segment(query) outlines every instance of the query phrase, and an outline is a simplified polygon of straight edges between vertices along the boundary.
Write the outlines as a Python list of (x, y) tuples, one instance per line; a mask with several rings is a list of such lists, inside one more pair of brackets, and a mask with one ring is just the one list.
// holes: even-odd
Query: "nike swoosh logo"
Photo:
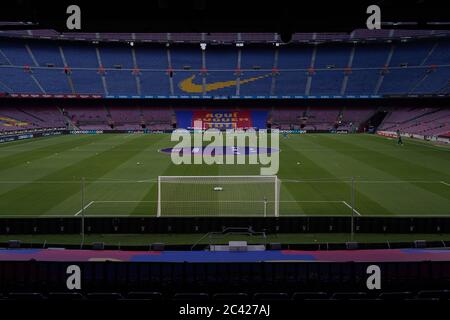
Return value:
[[(203, 85), (194, 83), (195, 75), (193, 75), (179, 82), (179, 88), (183, 91), (187, 93), (203, 93)], [(213, 91), (224, 88), (236, 86), (238, 81), (232, 80), (230, 81), (224, 81), (220, 82), (208, 83), (205, 86), (205, 92)], [(265, 78), (271, 75), (270, 74), (263, 75), (240, 80), (240, 84), (244, 84)]]

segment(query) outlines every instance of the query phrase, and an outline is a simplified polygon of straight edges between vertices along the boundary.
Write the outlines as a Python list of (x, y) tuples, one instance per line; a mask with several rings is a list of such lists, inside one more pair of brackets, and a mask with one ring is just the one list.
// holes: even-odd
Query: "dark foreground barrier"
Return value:
[[(391, 263), (383, 262), (369, 263), (347, 262), (343, 263), (331, 262), (319, 262), (297, 263), (293, 262), (217, 263), (180, 263), (162, 262), (158, 263), (120, 262), (39, 262), (35, 261), (17, 262), (1, 261), (0, 266), (0, 292), (82, 292), (128, 292), (132, 291), (159, 292), (170, 294), (177, 292), (207, 292), (211, 293), (224, 292), (268, 292), (327, 291), (358, 291), (373, 292), (403, 290), (413, 291), (450, 288), (450, 261), (404, 262)], [(373, 265), (379, 268), (380, 283), (378, 288), (368, 286), (378, 283), (373, 278)]]
[[(351, 217), (272, 217), (266, 218), (216, 217), (182, 218), (130, 217), (112, 218), (104, 217), (98, 218), (86, 217), (84, 222), (85, 232), (90, 234), (159, 233), (195, 233), (204, 234), (208, 232), (220, 232), (229, 227), (239, 227), (250, 228), (255, 231), (263, 231), (267, 233), (349, 233), (351, 229)], [(404, 218), (394, 217), (354, 217), (354, 233), (450, 233), (450, 218), (438, 217)], [(26, 218), (0, 219), (0, 234), (76, 234), (81, 232), (82, 220), (79, 216), (69, 218), (36, 218), (32, 219)]]

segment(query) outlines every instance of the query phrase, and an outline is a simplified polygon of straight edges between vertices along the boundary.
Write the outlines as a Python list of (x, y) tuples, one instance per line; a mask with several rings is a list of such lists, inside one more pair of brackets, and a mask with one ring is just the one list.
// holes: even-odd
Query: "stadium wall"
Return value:
[(7, 95), (5, 96), (0, 96), (0, 107), (5, 106), (78, 106), (83, 105), (95, 107), (96, 106), (132, 106), (155, 107), (179, 107), (187, 110), (191, 110), (195, 108), (214, 108), (218, 109), (223, 108), (270, 108), (289, 107), (293, 108), (302, 107), (343, 107), (347, 106), (352, 107), (411, 107), (411, 108), (423, 106), (432, 107), (446, 107), (450, 106), (450, 97), (443, 96), (439, 97), (427, 96), (429, 97), (421, 97), (413, 96), (409, 97), (389, 98), (372, 99), (368, 98), (357, 98), (353, 99), (347, 98), (338, 99), (330, 98), (298, 99), (246, 99), (242, 100), (212, 99), (143, 99), (134, 98), (118, 99), (105, 99), (100, 96), (96, 97), (80, 97), (76, 95), (61, 97), (48, 96), (48, 97), (28, 95), (27, 97), (15, 98)]
[[(226, 227), (239, 228), (250, 228), (258, 232), (262, 231), (269, 233), (350, 233), (352, 217), (325, 217), (268, 217), (264, 218), (220, 217), (213, 218), (209, 217), (200, 218), (130, 217), (85, 217), (85, 232), (89, 234), (118, 234), (189, 233), (205, 234), (209, 232), (222, 232)], [(354, 217), (354, 233), (379, 233), (383, 234), (396, 233), (412, 234), (417, 233), (441, 234), (450, 233), (450, 218), (440, 217), (408, 217)], [(8, 235), (21, 234), (80, 234), (82, 229), (82, 218), (78, 217), (71, 218), (0, 218), (0, 234)]]
[[(414, 134), (410, 134), (405, 133), (400, 136), (416, 139), (429, 141), (445, 143), (450, 143), (450, 136), (430, 136)], [(397, 133), (394, 131), (378, 131), (377, 134), (384, 137), (393, 138), (397, 138)]]

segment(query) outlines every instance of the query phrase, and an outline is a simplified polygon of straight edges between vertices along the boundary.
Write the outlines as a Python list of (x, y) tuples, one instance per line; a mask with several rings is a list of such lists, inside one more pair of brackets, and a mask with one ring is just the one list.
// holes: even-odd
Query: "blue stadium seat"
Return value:
[(6, 92), (15, 93), (42, 93), (39, 87), (33, 79), (32, 80), (31, 74), (24, 71), (23, 67), (4, 68), (3, 66), (0, 71), (0, 83), (2, 83), (2, 87)]
[(41, 67), (46, 67), (50, 64), (56, 67), (64, 67), (64, 64), (62, 60), (60, 52), (57, 46), (50, 46), (47, 44), (37, 42), (33, 42), (29, 44), (29, 46), (36, 60)]
[(95, 47), (91, 45), (81, 43), (76, 45), (75, 44), (67, 45), (62, 46), (63, 52), (68, 65), (72, 68), (90, 68), (97, 69), (99, 66), (95, 49)]
[(272, 69), (274, 66), (274, 51), (272, 48), (250, 47), (244, 47), (241, 51), (241, 69), (254, 69), (255, 67), (263, 69)]
[(115, 66), (119, 66), (124, 69), (132, 69), (134, 66), (132, 58), (132, 52), (131, 47), (127, 44), (123, 45), (106, 46), (99, 48), (100, 57), (101, 57), (102, 66), (105, 68), (114, 68)]
[(130, 70), (108, 70), (105, 75), (106, 79), (108, 94), (113, 95), (137, 95), (138, 93), (137, 91), (136, 78)]
[(57, 69), (49, 68), (47, 69), (36, 69), (32, 72), (40, 84), (44, 89), (46, 93), (58, 94), (65, 93), (72, 93), (68, 81), (67, 76), (62, 69)]
[[(64, 93), (126, 95), (201, 95), (203, 81), (207, 84), (224, 84), (212, 90), (207, 90), (206, 95), (228, 96), (238, 94), (242, 96), (295, 95), (341, 95), (404, 94), (416, 93), (423, 94), (448, 92), (448, 75), (450, 71), (450, 42), (447, 38), (432, 41), (414, 42), (392, 44), (388, 43), (326, 44), (318, 46), (248, 46), (241, 48), (222, 46), (208, 46), (204, 52), (196, 45), (175, 45), (168, 47), (157, 45), (146, 47), (133, 47), (123, 44), (96, 45), (89, 43), (54, 44), (50, 42), (0, 41), (0, 91), (12, 93)], [(183, 90), (180, 86), (181, 82), (194, 76), (193, 80), (200, 88), (193, 91)], [(65, 63), (71, 69), (67, 76), (63, 70)], [(105, 68), (104, 77), (99, 73), (100, 65)], [(24, 65), (30, 66), (32, 72), (24, 72)], [(235, 82), (239, 76), (241, 82), (239, 86)], [(235, 72), (240, 68), (240, 74)]]
[(215, 70), (234, 70), (237, 68), (238, 58), (238, 51), (233, 47), (208, 46), (206, 51), (206, 66), (209, 71)]
[(169, 78), (165, 71), (142, 71), (140, 77), (140, 81), (141, 85), (142, 95), (170, 95), (170, 91)]
[(166, 48), (161, 45), (156, 47), (135, 47), (136, 59), (138, 68), (142, 69), (146, 69), (165, 70), (168, 68), (168, 60)]
[(175, 46), (170, 48), (171, 58), (171, 65), (173, 69), (184, 69), (185, 67), (189, 67), (192, 69), (196, 69), (198, 70), (202, 68), (202, 56), (200, 46), (196, 45), (197, 46), (187, 46), (189, 47), (184, 46), (182, 49)]
[(76, 93), (87, 94), (104, 94), (104, 89), (102, 85), (101, 77), (98, 73), (96, 68), (95, 70), (72, 70), (71, 75), (70, 75), (73, 81), (75, 90)]
[(27, 50), (24, 42), (4, 41), (0, 41), (0, 49), (7, 58), (12, 65), (19, 66), (29, 65), (30, 66), (36, 66), (30, 55)]

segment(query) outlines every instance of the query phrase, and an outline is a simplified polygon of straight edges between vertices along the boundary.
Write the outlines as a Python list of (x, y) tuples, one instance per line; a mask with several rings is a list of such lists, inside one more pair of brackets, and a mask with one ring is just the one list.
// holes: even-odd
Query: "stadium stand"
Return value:
[(442, 94), (449, 92), (448, 73), (450, 69), (449, 40), (444, 38), (403, 42), (320, 44), (277, 46), (248, 45), (243, 48), (221, 45), (208, 46), (203, 52), (198, 45), (182, 44), (166, 47), (157, 44), (130, 47), (127, 43), (107, 44), (46, 42), (19, 40), (0, 40), (0, 90), (9, 93), (74, 94), (94, 94), (118, 96), (171, 95), (265, 95), (298, 95), (321, 96), (368, 95)]
[(78, 107), (74, 107), (70, 106), (65, 108), (64, 111), (67, 115), (74, 125), (80, 129), (89, 130), (93, 129), (100, 130), (106, 130), (111, 129), (111, 120), (104, 106), (100, 106), (96, 108), (89, 108), (88, 106)]
[(8, 131), (31, 129), (44, 128), (65, 128), (66, 126), (65, 120), (60, 110), (55, 107), (47, 107), (43, 106), (38, 108), (28, 107), (3, 107), (0, 111), (0, 133)]
[(296, 125), (296, 123), (304, 123), (302, 119), (306, 119), (306, 109), (300, 108), (301, 109), (289, 110), (272, 110), (271, 117), (270, 121), (272, 122), (272, 127), (282, 129), (290, 129), (292, 128), (299, 129), (299, 125)]
[(406, 300), (415, 301), (448, 301), (449, 297), (449, 290), (424, 290), (416, 292), (402, 291), (383, 291), (374, 293), (360, 292), (319, 292), (256, 292), (252, 294), (251, 291), (247, 292), (213, 292), (209, 293), (201, 292), (193, 292), (189, 293), (179, 292), (172, 293), (166, 292), (141, 292), (137, 291), (131, 292), (52, 292), (13, 292), (7, 293), (3, 296), (0, 295), (0, 300), (37, 301), (51, 300), (52, 301), (75, 301), (79, 300), (98, 301), (165, 301), (173, 299), (175, 301), (261, 301), (287, 301), (289, 300), (298, 302), (317, 301), (374, 301), (378, 300), (391, 301), (402, 301)]
[(333, 108), (312, 108), (307, 112), (308, 120), (305, 129), (314, 130), (328, 130), (332, 129), (335, 124), (338, 120), (339, 113), (340, 113), (339, 109)]
[[(321, 10), (310, 10), (302, 3), (306, 21), (295, 11), (277, 13), (277, 5), (271, 3), (269, 17), (258, 15), (256, 5), (244, 18), (258, 31), (257, 19), (285, 18), (271, 33), (180, 33), (107, 33), (104, 28), (132, 30), (118, 16), (137, 22), (144, 15), (145, 30), (177, 29), (171, 16), (192, 30), (212, 30), (245, 12), (243, 4), (224, 3), (232, 12), (224, 21), (217, 19), (212, 27), (196, 27), (225, 10), (210, 13), (205, 1), (185, 1), (182, 12), (171, 2), (160, 0), (147, 12), (129, 4), (94, 33), (87, 33), (93, 20), (102, 20), (83, 5), (83, 32), (58, 32), (54, 30), (10, 30), (15, 24), (0, 26), (0, 279), (0, 302), (19, 302), (13, 313), (28, 309), (35, 314), (46, 302), (80, 301), (99, 306), (103, 317), (123, 301), (144, 302), (145, 313), (155, 314), (161, 307), (165, 318), (201, 317), (203, 312), (186, 312), (189, 307), (210, 310), (219, 315), (219, 306), (251, 307), (266, 306), (274, 315), (290, 301), (295, 315), (304, 315), (307, 302), (393, 301), (399, 309), (401, 301), (450, 301), (450, 241), (448, 147), (450, 140), (450, 30), (388, 30), (385, 26), (414, 28), (415, 21), (403, 23), (383, 13), (382, 30), (328, 28), (333, 33), (290, 33), (294, 30), (313, 31), (308, 25)], [(53, 27), (41, 19), (41, 4), (20, 28)], [(443, 29), (449, 23), (425, 21), (424, 1), (418, 1), (422, 9), (418, 26)], [(237, 129), (233, 135), (201, 135), (206, 128)], [(342, 22), (349, 22), (352, 10), (328, 10)], [(70, 20), (78, 17), (76, 4), (62, 30), (57, 19), (58, 31), (71, 29)], [(343, 311), (348, 315), (362, 316), (352, 306)], [(171, 134), (180, 127), (194, 136)], [(371, 28), (369, 8), (354, 17), (369, 13), (367, 28)], [(334, 311), (314, 306), (313, 312)], [(291, 14), (301, 27), (288, 21)], [(189, 13), (191, 5), (201, 17)], [(366, 308), (373, 314), (382, 309)], [(254, 135), (253, 129), (265, 129)], [(83, 310), (77, 306), (72, 313)]]
[[(74, 32), (66, 33), (60, 33), (51, 29), (36, 29), (32, 30), (0, 30), (0, 35), (7, 37), (30, 37), (50, 39), (79, 39), (83, 40), (128, 41), (139, 41), (139, 40), (163, 43), (168, 41), (187, 42), (185, 43), (204, 41), (208, 43), (233, 43), (240, 41), (262, 43), (274, 43), (279, 41), (279, 35), (275, 33), (219, 33), (215, 32), (209, 33), (96, 33), (98, 34)], [(450, 34), (449, 30), (421, 30), (399, 29), (382, 29), (378, 30), (356, 29), (349, 34), (337, 32), (327, 33), (294, 33), (291, 40), (295, 43), (312, 42), (317, 43), (321, 41), (340, 40), (342, 41), (391, 39), (413, 39), (417, 38), (442, 37)]]
[(428, 136), (436, 136), (446, 134), (450, 131), (450, 112), (448, 109), (430, 108), (417, 108), (415, 109), (400, 109), (392, 110), (386, 117), (379, 130), (386, 130), (394, 131), (398, 130), (406, 133), (423, 135)]
[(111, 106), (109, 109), (111, 119), (116, 129), (127, 129), (125, 130), (142, 129), (142, 117), (139, 109), (133, 108), (134, 109), (124, 107)]
[(350, 130), (354, 128), (357, 130), (361, 127), (359, 126), (370, 118), (374, 114), (374, 110), (366, 108), (347, 108), (341, 112), (341, 116), (338, 120), (338, 128), (344, 130)]
[[(192, 120), (192, 112), (177, 108), (146, 107), (93, 104), (84, 106), (68, 106), (62, 107), (52, 106), (2, 107), (0, 111), (0, 133), (24, 130), (54, 128), (89, 130), (120, 130), (129, 131), (146, 129), (151, 130), (172, 130), (175, 124), (182, 128), (187, 128), (191, 126)], [(298, 107), (289, 109), (279, 109), (273, 108), (270, 112), (262, 111), (252, 111), (253, 126), (264, 127), (266, 123), (270, 123), (272, 127), (284, 130), (301, 130), (323, 132), (338, 130), (351, 132), (356, 131), (360, 132), (365, 130), (367, 121), (379, 110), (385, 110), (387, 114), (377, 130), (382, 131), (399, 131), (406, 134), (429, 136), (446, 136), (450, 131), (450, 110), (443, 108), (391, 108), (387, 109), (352, 107)]]
[(156, 130), (169, 130), (173, 128), (172, 123), (176, 122), (174, 114), (172, 110), (168, 109), (160, 109), (146, 108), (142, 108), (142, 117), (147, 129)]
[(284, 130), (292, 129), (296, 130), (300, 129), (312, 131), (349, 130), (359, 130), (361, 124), (362, 124), (366, 121), (375, 113), (376, 109), (370, 108), (331, 108), (316, 107), (312, 108), (297, 108), (290, 110), (272, 110), (271, 117), (270, 119), (274, 128), (278, 128)]

